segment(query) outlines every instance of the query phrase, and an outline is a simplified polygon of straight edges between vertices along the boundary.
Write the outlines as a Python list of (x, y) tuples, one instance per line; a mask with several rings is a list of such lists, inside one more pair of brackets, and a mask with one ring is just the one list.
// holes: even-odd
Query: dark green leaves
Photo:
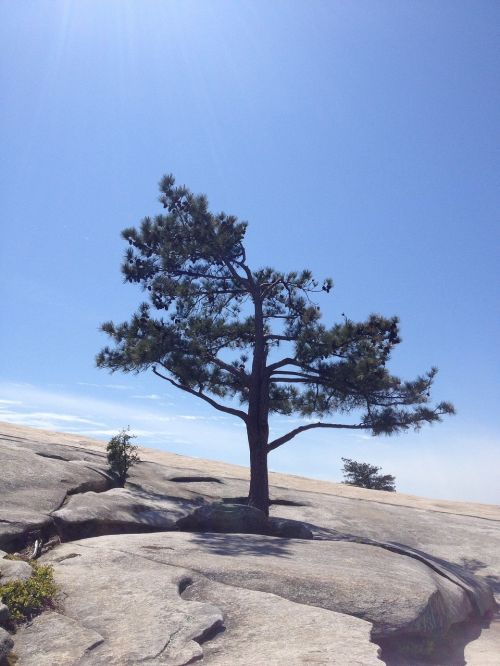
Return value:
[[(348, 427), (365, 428), (375, 434), (390, 434), (437, 421), (454, 410), (447, 402), (430, 408), (430, 392), (436, 369), (412, 381), (403, 381), (389, 372), (387, 366), (393, 349), (400, 341), (397, 317), (387, 318), (374, 313), (364, 322), (353, 322), (344, 315), (343, 321), (328, 328), (321, 323), (321, 313), (315, 298), (317, 294), (329, 294), (333, 286), (332, 280), (317, 281), (310, 270), (282, 272), (270, 267), (252, 270), (248, 266), (243, 242), (247, 225), (232, 215), (210, 213), (206, 196), (193, 194), (184, 186), (176, 186), (173, 176), (167, 175), (159, 183), (164, 214), (144, 218), (138, 228), (126, 228), (121, 235), (127, 244), (122, 269), (125, 281), (140, 284), (149, 299), (129, 321), (118, 325), (108, 322), (101, 327), (115, 345), (103, 349), (97, 357), (97, 365), (112, 371), (138, 372), (153, 368), (156, 374), (224, 411), (225, 407), (208, 399), (207, 395), (235, 398), (242, 404), (248, 404), (248, 415), (233, 408), (225, 411), (247, 418), (252, 413), (261, 425), (266, 423), (270, 413), (325, 417), (331, 414), (357, 412), (358, 422)], [(283, 347), (287, 350), (279, 361), (269, 362)]]

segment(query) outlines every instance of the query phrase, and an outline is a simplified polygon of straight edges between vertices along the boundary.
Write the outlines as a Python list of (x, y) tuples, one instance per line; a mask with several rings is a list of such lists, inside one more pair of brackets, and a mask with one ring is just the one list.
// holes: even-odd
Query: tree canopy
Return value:
[(368, 463), (362, 463), (343, 457), (342, 460), (344, 462), (343, 469), (344, 479), (343, 483), (349, 485), (370, 489), (381, 490), (392, 492), (396, 492), (395, 481), (395, 477), (389, 474), (385, 475), (379, 474), (381, 467), (376, 466)]
[[(315, 300), (320, 293), (329, 294), (333, 285), (330, 278), (318, 282), (309, 270), (282, 272), (270, 267), (253, 270), (249, 265), (243, 243), (247, 225), (231, 215), (210, 213), (206, 196), (192, 194), (185, 186), (177, 187), (171, 174), (160, 180), (160, 200), (166, 212), (143, 219), (139, 228), (126, 228), (121, 235), (128, 245), (121, 269), (126, 282), (139, 284), (149, 297), (127, 323), (106, 322), (101, 327), (114, 344), (103, 349), (97, 356), (97, 366), (113, 371), (140, 372), (150, 369), (160, 378), (210, 404), (213, 408), (242, 419), (247, 427), (251, 467), (250, 503), (267, 511), (267, 454), (304, 432), (315, 428), (354, 429), (389, 435), (441, 420), (442, 415), (454, 413), (453, 406), (445, 401), (432, 407), (429, 393), (437, 370), (433, 368), (409, 382), (390, 374), (387, 365), (393, 348), (400, 343), (398, 318), (371, 314), (365, 322), (352, 322), (348, 317), (328, 328), (321, 321), (321, 312)], [(303, 424), (269, 441), (269, 416), (275, 414), (304, 416)], [(357, 417), (351, 424), (332, 420), (331, 415), (354, 413)]]
[(128, 429), (122, 429), (119, 433), (111, 438), (107, 445), (107, 459), (110, 466), (110, 471), (116, 478), (121, 486), (124, 486), (127, 478), (129, 469), (134, 465), (140, 462), (137, 446), (131, 443), (136, 436), (129, 433)]

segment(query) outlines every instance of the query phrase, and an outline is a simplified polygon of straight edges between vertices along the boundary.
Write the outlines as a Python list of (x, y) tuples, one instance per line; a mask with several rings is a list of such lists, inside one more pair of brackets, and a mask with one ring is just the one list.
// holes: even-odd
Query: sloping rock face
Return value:
[(182, 530), (202, 532), (211, 531), (226, 533), (240, 533), (261, 534), (267, 531), (268, 525), (265, 513), (253, 507), (235, 504), (213, 503), (197, 509), (190, 515), (178, 521), (177, 526)]
[(89, 492), (82, 494), (71, 496), (62, 508), (50, 513), (59, 534), (65, 541), (85, 537), (107, 534), (138, 532), (164, 531), (174, 528), (178, 520), (186, 516), (198, 506), (199, 501), (180, 498), (156, 497), (128, 488), (115, 488), (103, 493)]
[[(248, 489), (247, 470), (234, 466), (197, 460), (151, 450), (140, 450), (142, 462), (133, 469), (124, 489), (111, 487), (103, 443), (0, 424), (0, 482), (0, 547), (12, 552), (36, 530), (44, 536), (57, 533), (66, 542), (43, 554), (42, 560), (51, 563), (62, 595), (56, 612), (44, 613), (14, 634), (17, 666), (40, 664), (186, 664), (202, 658), (209, 664), (366, 664), (385, 663), (395, 666), (416, 666), (427, 663), (422, 655), (390, 652), (387, 641), (450, 643), (449, 636), (462, 636), (452, 651), (442, 651), (437, 662), (443, 666), (495, 664), (499, 632), (495, 622), (485, 629), (484, 621), (494, 609), (492, 591), (500, 592), (500, 511), (494, 507), (428, 500), (271, 474), (271, 519), (251, 530), (265, 534), (241, 534), (244, 497)], [(214, 514), (233, 518), (214, 534)]]
[(215, 666), (246, 666), (250, 664), (272, 666), (303, 666), (307, 664), (327, 664), (335, 666), (381, 666), (376, 645), (370, 641), (371, 624), (363, 620), (317, 607), (294, 603), (279, 596), (226, 585), (199, 578), (183, 594), (184, 598), (213, 603), (220, 608), (224, 617), (225, 631), (218, 634), (204, 645), (204, 663)]
[(336, 541), (315, 542), (299, 540), (284, 540), (262, 535), (165, 533), (158, 535), (126, 535), (102, 537), (65, 545), (65, 551), (78, 545), (93, 549), (147, 556), (155, 561), (170, 565), (182, 562), (183, 567), (202, 574), (212, 580), (228, 585), (275, 594), (300, 604), (315, 606), (365, 619), (373, 625), (373, 636), (380, 637), (396, 634), (413, 635), (442, 635), (454, 624), (465, 621), (473, 610), (471, 598), (465, 590), (412, 558), (406, 557), (369, 545)]
[(189, 573), (178, 566), (167, 566), (149, 557), (142, 557), (112, 549), (90, 549), (86, 544), (79, 548), (76, 544), (68, 544), (50, 553), (55, 559), (55, 579), (65, 595), (64, 615), (103, 638), (101, 642), (83, 654), (78, 663), (85, 664), (166, 664), (180, 666), (203, 656), (199, 641), (222, 626), (223, 618), (218, 608), (207, 603), (186, 602), (180, 597), (179, 589)]
[(0, 627), (0, 662), (6, 658), (13, 648), (14, 642), (11, 636), (5, 630)]
[(0, 584), (2, 585), (16, 580), (25, 581), (32, 576), (32, 568), (27, 562), (15, 560), (11, 560), (1, 557), (1, 551), (0, 553)]
[(54, 666), (54, 664), (78, 664), (81, 660), (89, 657), (94, 649), (103, 643), (103, 637), (96, 632), (88, 629), (69, 617), (53, 611), (48, 611), (36, 618), (16, 634), (16, 658), (25, 666)]
[(33, 440), (6, 439), (4, 435), (0, 440), (0, 459), (2, 472), (0, 476), (0, 546), (6, 547), (12, 544), (18, 544), (30, 532), (50, 532), (52, 524), (50, 512), (60, 507), (69, 494), (91, 490), (101, 492), (111, 487), (111, 480), (108, 476), (102, 458), (95, 461), (87, 454), (75, 459), (68, 450), (70, 459), (62, 459), (50, 447), (32, 446)]
[[(165, 664), (180, 666), (203, 656), (203, 663), (222, 665), (253, 664), (356, 664), (369, 666), (382, 663), (377, 659), (378, 647), (370, 641), (370, 623), (357, 618), (290, 601), (278, 596), (209, 581), (204, 575), (180, 565), (184, 551), (175, 554), (175, 541), (163, 541), (167, 534), (103, 537), (66, 544), (43, 557), (44, 561), (53, 563), (57, 582), (67, 597), (64, 612), (79, 628), (93, 631), (84, 641), (96, 640), (94, 648), (82, 652), (85, 643), (79, 646), (79, 664)], [(33, 638), (28, 629), (23, 631), (15, 649), (23, 665), (28, 650), (33, 653)], [(171, 533), (167, 536), (185, 540), (196, 539), (195, 535)], [(163, 555), (168, 551), (174, 555), (169, 564)], [(43, 641), (43, 632), (37, 627), (37, 641)], [(148, 542), (133, 546), (143, 536)], [(235, 535), (218, 535), (228, 540)]]

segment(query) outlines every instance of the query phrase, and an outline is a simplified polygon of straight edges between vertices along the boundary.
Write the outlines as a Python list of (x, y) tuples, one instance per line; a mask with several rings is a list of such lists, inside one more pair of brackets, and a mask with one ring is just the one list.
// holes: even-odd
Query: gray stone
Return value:
[[(184, 568), (164, 564), (154, 559), (154, 550), (143, 549), (140, 556), (114, 548), (93, 548), (86, 544), (103, 539), (124, 538), (107, 536), (62, 545), (41, 558), (53, 564), (55, 580), (64, 596), (64, 614), (87, 629), (104, 638), (103, 642), (84, 654), (78, 662), (80, 666), (123, 665), (141, 663), (180, 666), (203, 656), (201, 644), (205, 636), (222, 627), (223, 618), (219, 609), (210, 604), (183, 600), (178, 592), (190, 575)], [(55, 653), (53, 663), (70, 664), (74, 662), (58, 661)]]
[(222, 584), (199, 578), (182, 595), (184, 599), (209, 602), (219, 607), (224, 615), (225, 631), (216, 635), (213, 639), (204, 644), (204, 664), (218, 666), (247, 666), (251, 664), (271, 666), (302, 666), (306, 664), (319, 664), (335, 666), (381, 666), (381, 662), (377, 657), (379, 647), (370, 641), (371, 624), (363, 620), (313, 606), (295, 603), (275, 595)]
[(90, 659), (92, 651), (104, 641), (101, 635), (83, 626), (78, 622), (57, 612), (47, 611), (35, 618), (29, 623), (20, 627), (15, 636), (15, 654), (18, 659), (19, 666), (72, 666), (79, 663), (83, 659)]
[(8, 656), (14, 646), (14, 642), (10, 634), (6, 631), (0, 627), (0, 662)]
[(281, 498), (302, 503), (301, 506), (280, 505), (270, 507), (271, 515), (305, 522), (313, 533), (315, 538), (340, 539), (354, 537), (367, 538), (382, 542), (404, 545), (424, 552), (435, 557), (463, 566), (479, 577), (500, 580), (500, 510), (497, 520), (474, 517), (406, 506), (399, 506), (377, 501), (377, 495), (399, 495), (380, 491), (364, 491), (375, 495), (374, 499), (355, 499), (321, 493), (308, 493), (282, 488), (279, 494)]
[(253, 507), (239, 504), (215, 503), (197, 508), (193, 513), (177, 522), (179, 529), (199, 532), (206, 531), (226, 533), (242, 533), (265, 534), (268, 528), (267, 519), (263, 512)]
[[(157, 561), (162, 553), (162, 567), (186, 564), (192, 578), (206, 574), (215, 586), (230, 582), (238, 594), (281, 595), (287, 603), (303, 608), (322, 607), (323, 612), (356, 614), (372, 622), (383, 632), (419, 632), (419, 621), (444, 629), (448, 622), (458, 622), (468, 610), (479, 614), (492, 606), (490, 587), (500, 595), (500, 509), (494, 506), (435, 500), (369, 490), (271, 472), (271, 517), (266, 530), (276, 535), (281, 528), (283, 538), (217, 534), (174, 534), (109, 537), (82, 542), (106, 550), (107, 539), (125, 539), (113, 544), (119, 549), (133, 548), (134, 566), (141, 566), (146, 557)], [(0, 547), (12, 550), (15, 539), (36, 530), (54, 531), (52, 512), (63, 515), (74, 535), (87, 525), (87, 535), (118, 530), (134, 531), (169, 528), (171, 517), (181, 517), (198, 505), (224, 501), (232, 504), (244, 501), (248, 488), (247, 468), (140, 448), (141, 463), (133, 467), (124, 490), (103, 492), (108, 486), (105, 443), (74, 436), (0, 424), (0, 468), (8, 470), (5, 478), (0, 478)], [(498, 623), (494, 623), (466, 647), (467, 661), (475, 666), (489, 665), (498, 639)], [(298, 522), (315, 536), (312, 542), (289, 536), (287, 520)], [(63, 567), (71, 543), (47, 554)], [(218, 635), (212, 643), (224, 642), (225, 634)], [(190, 646), (191, 654), (200, 654), (201, 648)], [(357, 575), (349, 582), (349, 566)], [(411, 620), (421, 606), (420, 620)], [(148, 601), (136, 598), (139, 609)], [(248, 627), (257, 644), (260, 637)], [(228, 623), (233, 611), (228, 601)], [(74, 575), (86, 576), (84, 567)], [(128, 578), (122, 567), (120, 580)], [(206, 642), (207, 656), (212, 642)], [(85, 590), (79, 589), (80, 603)], [(312, 570), (306, 573), (310, 558)]]
[(500, 662), (500, 617), (498, 614), (493, 619), (490, 625), (484, 628), (479, 637), (469, 643), (465, 648), (464, 655), (467, 666), (497, 666)]
[(178, 519), (189, 514), (196, 506), (196, 501), (182, 498), (171, 498), (145, 492), (141, 492), (133, 488), (116, 488), (103, 493), (89, 492), (71, 496), (63, 507), (51, 514), (56, 524), (58, 532), (64, 540), (69, 540), (99, 535), (132, 532), (147, 532), (172, 529)]
[(305, 524), (299, 521), (274, 517), (270, 517), (268, 520), (268, 533), (273, 536), (284, 538), (313, 539), (313, 533)]
[(32, 576), (32, 567), (27, 562), (20, 560), (0, 559), (0, 584), (3, 584), (14, 581), (26, 581)]
[(50, 529), (51, 523), (50, 512), (60, 507), (68, 493), (81, 492), (87, 490), (101, 491), (110, 487), (110, 481), (103, 471), (83, 461), (68, 461), (41, 456), (29, 449), (4, 440), (0, 445), (0, 456), (2, 473), (0, 477), (0, 496), (2, 500), (0, 511), (0, 545), (9, 545), (32, 532)]
[(380, 637), (397, 634), (414, 635), (445, 634), (451, 625), (466, 620), (473, 611), (469, 595), (465, 590), (417, 560), (394, 553), (376, 546), (338, 541), (283, 540), (268, 536), (209, 533), (200, 534), (169, 532), (157, 534), (106, 536), (65, 545), (65, 549), (83, 545), (97, 553), (116, 552), (143, 557), (172, 566), (182, 562), (182, 566), (215, 581), (247, 589), (275, 594), (300, 604), (311, 605), (361, 618), (374, 624), (373, 636)]

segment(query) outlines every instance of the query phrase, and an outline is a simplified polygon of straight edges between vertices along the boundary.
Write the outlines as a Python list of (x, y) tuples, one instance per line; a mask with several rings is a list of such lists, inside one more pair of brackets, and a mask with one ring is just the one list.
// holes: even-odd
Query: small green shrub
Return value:
[(2, 585), (0, 580), (0, 597), (9, 610), (11, 620), (16, 624), (26, 619), (30, 619), (44, 609), (53, 605), (57, 589), (53, 576), (53, 568), (49, 565), (40, 565), (32, 560), (33, 575), (26, 581), (17, 580), (8, 582)]
[(387, 491), (392, 492), (396, 492), (395, 481), (394, 475), (387, 475), (377, 474), (382, 468), (367, 463), (363, 463), (342, 457), (344, 464), (343, 468), (344, 480), (342, 483), (363, 488)]
[(132, 444), (131, 441), (136, 436), (129, 434), (128, 429), (122, 429), (119, 434), (113, 437), (107, 445), (107, 457), (111, 472), (115, 476), (122, 487), (124, 486), (129, 470), (131, 466), (141, 461), (137, 453), (138, 447)]

